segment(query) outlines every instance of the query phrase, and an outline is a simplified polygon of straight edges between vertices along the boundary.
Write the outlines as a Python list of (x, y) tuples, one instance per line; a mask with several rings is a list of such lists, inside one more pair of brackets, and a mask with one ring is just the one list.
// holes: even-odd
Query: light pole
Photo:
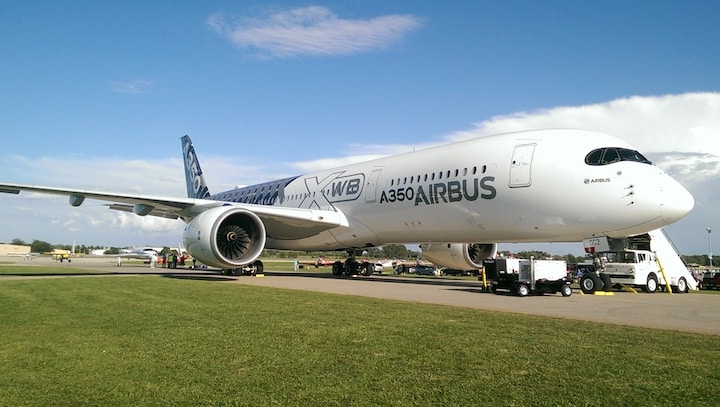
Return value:
[(708, 256), (709, 266), (712, 267), (712, 251), (711, 234), (712, 230), (709, 227), (705, 229), (708, 233)]

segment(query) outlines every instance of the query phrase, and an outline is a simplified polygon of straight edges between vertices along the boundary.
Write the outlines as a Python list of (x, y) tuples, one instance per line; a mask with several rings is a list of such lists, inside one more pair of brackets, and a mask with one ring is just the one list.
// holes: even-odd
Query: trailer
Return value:
[(523, 297), (532, 294), (541, 295), (547, 293), (555, 293), (559, 292), (566, 297), (572, 295), (571, 280), (568, 276), (566, 262), (559, 260), (543, 260), (527, 259), (499, 258), (497, 259), (487, 259), (483, 261), (486, 277), (490, 282), (491, 292), (498, 294), (498, 290), (505, 290)]

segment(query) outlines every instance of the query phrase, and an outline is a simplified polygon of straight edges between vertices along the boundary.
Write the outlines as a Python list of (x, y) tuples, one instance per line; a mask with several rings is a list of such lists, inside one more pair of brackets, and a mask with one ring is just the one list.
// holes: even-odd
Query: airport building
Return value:
[(20, 255), (24, 256), (30, 253), (30, 246), (19, 245), (9, 244), (0, 244), (0, 256), (5, 256)]

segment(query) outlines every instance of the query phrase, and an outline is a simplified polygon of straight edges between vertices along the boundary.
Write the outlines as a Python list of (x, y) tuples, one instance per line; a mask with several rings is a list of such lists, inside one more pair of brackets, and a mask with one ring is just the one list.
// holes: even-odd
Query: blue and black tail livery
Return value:
[(199, 198), (203, 199), (209, 197), (210, 194), (190, 138), (187, 134), (181, 138), (186, 180), (187, 192), (189, 198)]

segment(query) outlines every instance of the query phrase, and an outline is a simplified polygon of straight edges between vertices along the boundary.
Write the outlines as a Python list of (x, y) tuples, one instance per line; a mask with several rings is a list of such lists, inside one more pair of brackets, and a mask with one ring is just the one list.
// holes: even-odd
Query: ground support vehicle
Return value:
[(587, 239), (583, 242), (587, 253), (591, 254), (593, 259), (590, 264), (579, 264), (585, 271), (580, 281), (581, 290), (586, 294), (592, 294), (599, 291), (609, 291), (613, 289), (632, 288), (640, 288), (649, 293), (653, 293), (664, 287), (668, 292), (685, 293), (691, 290), (695, 290), (697, 286), (695, 279), (682, 262), (666, 236), (662, 231), (653, 231), (648, 234), (630, 237), (623, 239), (613, 239), (606, 237)]
[(499, 290), (507, 290), (512, 294), (516, 294), (522, 297), (532, 294), (541, 295), (545, 293), (555, 293), (559, 292), (566, 297), (572, 295), (571, 280), (568, 276), (566, 262), (557, 260), (514, 259), (501, 258), (497, 259), (487, 259), (483, 261), (486, 277), (490, 283), (490, 290), (497, 294)]
[(720, 272), (706, 272), (703, 276), (702, 281), (702, 285), (703, 289), (715, 289), (720, 290)]

